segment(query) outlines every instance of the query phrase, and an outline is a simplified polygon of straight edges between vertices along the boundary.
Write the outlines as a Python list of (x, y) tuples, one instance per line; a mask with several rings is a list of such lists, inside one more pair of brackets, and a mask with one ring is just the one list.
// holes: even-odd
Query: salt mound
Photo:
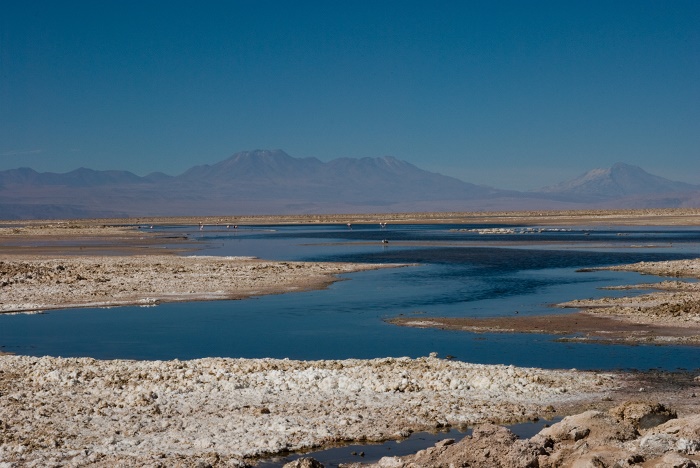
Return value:
[(86, 358), (0, 356), (0, 417), (3, 441), (0, 451), (0, 461), (69, 461), (77, 463), (130, 461), (137, 464), (164, 457), (173, 462), (211, 455), (231, 463), (250, 457), (320, 446), (336, 441), (389, 439), (407, 431), (493, 420), (505, 422), (536, 416), (545, 405), (582, 400), (613, 388), (613, 375), (605, 374), (470, 364), (434, 358), (389, 358), (365, 360), (298, 361), (270, 359), (233, 359), (209, 358), (190, 361), (102, 361)]

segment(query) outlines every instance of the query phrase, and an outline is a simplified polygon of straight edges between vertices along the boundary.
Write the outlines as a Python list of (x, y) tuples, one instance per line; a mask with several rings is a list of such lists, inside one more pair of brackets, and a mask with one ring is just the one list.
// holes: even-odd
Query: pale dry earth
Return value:
[(658, 276), (675, 277), (688, 277), (700, 279), (700, 261), (697, 259), (691, 259), (689, 260), (681, 260), (650, 262), (641, 262), (633, 264), (608, 267), (604, 269), (618, 271), (631, 271)]
[(185, 235), (178, 234), (156, 233), (150, 230), (150, 226), (116, 225), (105, 224), (97, 220), (76, 220), (61, 222), (34, 222), (20, 225), (0, 222), (0, 237), (0, 258), (7, 258), (20, 255), (48, 257), (74, 255), (161, 255), (179, 253), (195, 250), (196, 244)]
[(151, 217), (73, 220), (60, 221), (0, 221), (0, 225), (13, 226), (20, 224), (27, 226), (34, 226), (63, 224), (75, 226), (128, 225), (172, 224), (185, 225), (196, 225), (200, 223), (207, 225), (224, 225), (229, 224), (247, 225), (275, 224), (372, 223), (386, 222), (391, 223), (476, 223), (536, 225), (556, 226), (561, 225), (635, 225), (696, 226), (700, 225), (700, 209), (686, 208), (672, 209), (600, 210), (560, 210), (472, 212), (419, 212), (367, 214), (363, 213), (349, 214), (265, 215), (243, 215), (192, 217)]
[(0, 460), (22, 466), (76, 466), (84, 464), (140, 466), (144, 465), (169, 466), (183, 461), (210, 460), (224, 466), (242, 464), (244, 459), (287, 450), (298, 450), (346, 440), (380, 440), (405, 436), (414, 431), (451, 425), (457, 426), (486, 421), (510, 422), (531, 419), (562, 407), (594, 399), (625, 385), (625, 377), (612, 374), (471, 364), (435, 358), (389, 358), (369, 360), (307, 361), (209, 358), (190, 361), (102, 361), (86, 358), (43, 358), (0, 355)]
[[(687, 342), (700, 343), (700, 283), (677, 280), (626, 286), (627, 289), (657, 289), (658, 291), (633, 297), (610, 298), (610, 297), (593, 300), (576, 300), (558, 304), (562, 307), (582, 308), (589, 314), (608, 317), (622, 322), (645, 325), (683, 328), (688, 331)], [(690, 259), (658, 262), (642, 262), (634, 264), (609, 267), (604, 269), (618, 271), (631, 271), (665, 277), (680, 277), (700, 279), (700, 259)], [(657, 342), (663, 341), (665, 337), (658, 337)], [(671, 337), (666, 338), (671, 342), (676, 341)]]
[(163, 302), (237, 299), (258, 295), (322, 288), (337, 279), (334, 275), (379, 268), (387, 265), (369, 265), (338, 263), (282, 262), (265, 261), (253, 258), (197, 256), (148, 255), (144, 256), (75, 256), (60, 258), (28, 258), (0, 261), (0, 313), (44, 310), (62, 308), (119, 306), (124, 305), (151, 305)]
[(114, 241), (144, 235), (137, 226), (125, 225), (105, 224), (96, 220), (72, 220), (70, 221), (53, 221), (23, 222), (19, 224), (4, 222), (5, 227), (0, 227), (0, 238), (4, 241), (14, 238), (60, 237), (79, 238), (79, 239), (101, 237), (109, 237)]

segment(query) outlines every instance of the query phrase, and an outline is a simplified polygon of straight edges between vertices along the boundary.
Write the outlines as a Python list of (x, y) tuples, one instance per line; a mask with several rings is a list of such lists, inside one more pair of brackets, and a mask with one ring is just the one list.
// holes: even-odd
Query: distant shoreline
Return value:
[(607, 225), (632, 226), (700, 226), (700, 208), (680, 208), (674, 209), (598, 210), (558, 210), (471, 212), (374, 213), (273, 215), (218, 215), (177, 217), (157, 216), (141, 217), (56, 220), (0, 220), (0, 227), (57, 225), (64, 224), (83, 226), (193, 225), (201, 223), (206, 226), (217, 225), (312, 224), (367, 224), (384, 222), (398, 224), (493, 224), (516, 225), (590, 225), (594, 226)]

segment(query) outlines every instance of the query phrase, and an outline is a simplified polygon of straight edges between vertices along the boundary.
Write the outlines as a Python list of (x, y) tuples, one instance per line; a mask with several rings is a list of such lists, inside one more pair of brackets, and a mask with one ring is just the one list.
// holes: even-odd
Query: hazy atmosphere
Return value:
[(3, 2), (0, 8), (0, 170), (21, 167), (62, 173), (83, 166), (95, 169), (125, 169), (140, 175), (159, 170), (174, 176), (197, 164), (213, 164), (240, 150), (281, 148), (292, 156), (321, 159), (393, 156), (423, 168), (475, 183), (514, 189), (530, 189), (560, 182), (596, 167), (608, 167), (619, 161), (633, 164), (666, 178), (700, 184), (700, 3), (695, 1), (527, 2), (299, 1), (257, 1), (139, 2), (126, 1)]
[(502, 467), (700, 467), (700, 0), (423, 0), (0, 0), (0, 466), (322, 468)]

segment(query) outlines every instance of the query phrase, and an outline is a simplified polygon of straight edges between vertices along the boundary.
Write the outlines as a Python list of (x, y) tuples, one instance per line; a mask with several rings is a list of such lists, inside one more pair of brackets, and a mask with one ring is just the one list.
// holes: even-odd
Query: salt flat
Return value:
[(0, 436), (2, 440), (0, 460), (27, 465), (125, 463), (132, 467), (157, 461), (169, 465), (181, 459), (194, 460), (215, 454), (217, 459), (236, 465), (251, 457), (313, 447), (345, 440), (380, 440), (408, 435), (412, 431), (489, 421), (510, 422), (531, 419), (559, 407), (596, 399), (620, 386), (623, 379), (615, 374), (470, 364), (431, 357), (415, 359), (404, 358), (328, 361), (300, 361), (265, 359), (204, 359), (189, 361), (100, 361), (88, 358), (43, 358), (0, 355)]
[[(35, 357), (0, 355), (0, 466), (196, 466), (238, 466), (254, 462), (257, 456), (351, 440), (378, 440), (403, 437), (415, 430), (491, 422), (502, 423), (577, 413), (585, 409), (598, 411), (557, 427), (563, 431), (546, 435), (560, 451), (547, 454), (554, 467), (593, 457), (607, 439), (597, 437), (584, 418), (605, 421), (613, 429), (631, 418), (605, 411), (628, 400), (662, 401), (678, 408), (680, 420), (671, 419), (645, 435), (615, 442), (613, 450), (664, 458), (696, 459), (700, 438), (695, 430), (698, 411), (698, 382), (687, 376), (589, 372), (479, 365), (431, 357), (330, 361), (207, 358), (191, 361), (102, 361), (86, 358)], [(244, 258), (174, 256), (188, 248), (186, 239), (167, 239), (133, 227), (111, 226), (93, 221), (8, 226), (0, 231), (3, 311), (13, 311), (100, 305), (147, 304), (159, 301), (221, 299), (322, 287), (334, 280), (332, 275), (376, 267), (372, 265), (296, 262), (275, 262)], [(399, 222), (414, 218), (432, 221), (471, 222), (476, 219), (535, 224), (606, 223), (698, 225), (697, 210), (655, 212), (531, 213), (462, 216), (439, 214), (385, 217), (334, 216), (327, 220), (387, 219)], [(509, 449), (497, 441), (510, 439), (497, 430), (484, 429), (462, 450), (471, 451), (480, 443), (507, 458)], [(411, 460), (385, 460), (384, 466), (429, 466), (447, 459), (431, 457), (446, 452), (446, 445)], [(644, 266), (649, 273), (696, 276), (695, 262)], [(698, 288), (666, 285), (666, 293), (696, 294)], [(661, 448), (654, 453), (641, 446), (644, 442)], [(323, 222), (321, 217), (306, 217), (304, 222)], [(272, 218), (258, 218), (257, 222), (272, 222)], [(224, 218), (206, 222), (227, 222)]]
[(58, 257), (16, 256), (0, 261), (0, 283), (2, 290), (0, 301), (0, 313), (10, 312), (37, 311), (62, 308), (146, 305), (167, 302), (237, 299), (258, 295), (323, 288), (337, 279), (335, 275), (395, 265), (372, 265), (343, 263), (285, 262), (265, 261), (253, 258), (233, 257), (154, 255), (128, 256), (82, 255), (84, 256)]

